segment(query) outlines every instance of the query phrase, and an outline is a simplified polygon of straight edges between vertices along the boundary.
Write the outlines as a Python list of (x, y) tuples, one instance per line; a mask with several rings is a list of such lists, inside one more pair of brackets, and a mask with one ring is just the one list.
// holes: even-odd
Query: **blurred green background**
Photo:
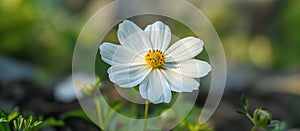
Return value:
[[(221, 38), (226, 55), (228, 67), (228, 77), (224, 96), (217, 111), (209, 122), (217, 130), (246, 130), (251, 127), (248, 121), (234, 113), (234, 110), (241, 108), (239, 98), (242, 93), (247, 95), (254, 108), (264, 106), (270, 109), (275, 118), (285, 121), (290, 128), (300, 128), (300, 59), (300, 0), (294, 0), (200, 0), (188, 0), (195, 6), (201, 10), (210, 20)], [(7, 112), (17, 106), (25, 110), (31, 111), (44, 116), (54, 116), (80, 107), (77, 102), (66, 103), (60, 102), (54, 97), (55, 87), (71, 75), (72, 53), (77, 37), (88, 18), (100, 8), (111, 1), (109, 0), (0, 0), (0, 108)], [(200, 90), (199, 103), (200, 108), (206, 96), (206, 90)], [(115, 36), (107, 35), (106, 40), (117, 41)], [(190, 33), (186, 30), (178, 30), (179, 34)], [(81, 126), (94, 126), (91, 124), (84, 124)], [(49, 107), (40, 107), (41, 104)]]

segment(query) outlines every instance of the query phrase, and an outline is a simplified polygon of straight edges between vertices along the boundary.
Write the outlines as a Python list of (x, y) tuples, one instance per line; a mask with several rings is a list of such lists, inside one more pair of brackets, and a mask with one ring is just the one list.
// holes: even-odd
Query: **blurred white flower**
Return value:
[[(56, 84), (54, 88), (54, 96), (56, 100), (61, 102), (68, 103), (69, 103), (77, 99), (79, 99), (83, 98), (84, 94), (83, 95), (82, 89), (86, 88), (86, 84), (87, 85), (94, 83), (93, 79), (92, 79), (93, 77), (84, 73), (79, 72), (75, 72), (77, 73), (74, 73), (68, 77), (63, 81), (60, 81), (62, 82)], [(79, 89), (75, 89), (75, 87), (77, 88)]]
[(176, 42), (169, 47), (171, 39), (171, 32), (168, 26), (159, 21), (149, 25), (143, 30), (129, 20), (125, 20), (119, 25), (118, 34), (118, 38), (121, 44), (122, 45), (111, 44), (113, 43), (104, 42), (100, 47), (101, 59), (112, 66), (108, 70), (110, 80), (119, 86), (124, 88), (128, 88), (136, 86), (139, 84), (139, 90), (142, 98), (146, 99), (155, 104), (164, 102), (165, 103), (170, 103), (172, 96), (170, 91), (181, 92), (192, 92), (193, 90), (197, 90), (200, 84), (196, 79), (207, 75), (211, 70), (210, 65), (206, 62), (194, 59), (193, 58), (203, 50), (203, 41), (197, 38), (189, 37), (184, 38)]

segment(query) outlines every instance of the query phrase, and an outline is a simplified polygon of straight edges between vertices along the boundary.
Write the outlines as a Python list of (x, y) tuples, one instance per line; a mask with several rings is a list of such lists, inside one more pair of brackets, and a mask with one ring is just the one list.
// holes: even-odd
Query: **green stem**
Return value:
[(147, 123), (148, 116), (149, 104), (148, 100), (146, 98), (145, 107), (144, 120), (144, 130), (142, 131), (146, 131)]
[(247, 111), (246, 115), (250, 121), (254, 124), (255, 124), (254, 120), (253, 119)]
[(255, 130), (259, 127), (256, 125), (253, 126), (255, 127), (252, 127), (251, 131), (257, 131)]
[(102, 113), (101, 105), (99, 100), (97, 96), (95, 96), (95, 102), (97, 115), (97, 119), (99, 123), (99, 126), (103, 128), (104, 128), (103, 120)]

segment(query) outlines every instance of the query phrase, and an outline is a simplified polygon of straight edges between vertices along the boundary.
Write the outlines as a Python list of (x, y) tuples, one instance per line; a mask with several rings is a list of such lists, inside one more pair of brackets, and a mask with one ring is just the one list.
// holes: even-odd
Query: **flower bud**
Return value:
[(265, 109), (259, 108), (260, 109), (256, 109), (254, 113), (254, 118), (257, 122), (262, 123), (268, 124), (269, 125), (272, 120), (272, 115), (269, 111)]

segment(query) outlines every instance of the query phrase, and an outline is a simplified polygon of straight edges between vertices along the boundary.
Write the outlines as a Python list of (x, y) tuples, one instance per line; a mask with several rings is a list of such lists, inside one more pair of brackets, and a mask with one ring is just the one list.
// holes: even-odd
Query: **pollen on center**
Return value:
[(157, 68), (161, 67), (164, 63), (165, 65), (165, 57), (163, 53), (164, 52), (162, 52), (158, 50), (151, 50), (145, 55), (145, 59), (147, 63), (150, 67)]

